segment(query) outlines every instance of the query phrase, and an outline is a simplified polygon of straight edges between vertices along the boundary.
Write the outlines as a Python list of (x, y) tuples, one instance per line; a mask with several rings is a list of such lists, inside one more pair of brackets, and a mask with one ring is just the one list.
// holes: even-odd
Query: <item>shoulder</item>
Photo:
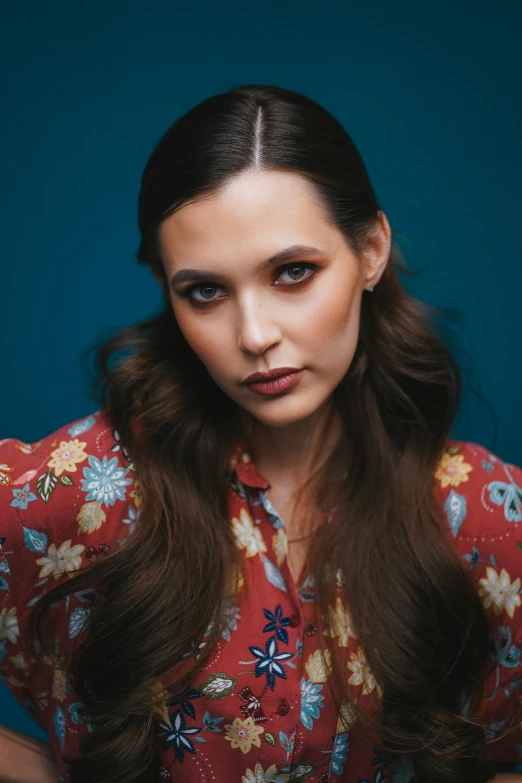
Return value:
[(139, 490), (134, 479), (134, 472), (128, 456), (120, 445), (118, 435), (102, 411), (97, 411), (84, 418), (68, 423), (30, 444), (15, 438), (0, 439), (0, 544), (14, 581), (22, 580), (28, 589), (31, 582), (50, 577), (56, 579), (65, 571), (73, 571), (118, 545), (131, 531), (139, 503)]
[(450, 531), (455, 539), (479, 540), (483, 537), (497, 540), (504, 536), (522, 539), (522, 468), (507, 462), (481, 444), (468, 441), (450, 440), (440, 458), (435, 474), (436, 494), (444, 510)]

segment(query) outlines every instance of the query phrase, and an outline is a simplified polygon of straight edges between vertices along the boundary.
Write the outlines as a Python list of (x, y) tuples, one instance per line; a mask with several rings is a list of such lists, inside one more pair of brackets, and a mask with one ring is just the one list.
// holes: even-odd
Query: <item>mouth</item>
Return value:
[(246, 383), (247, 388), (251, 391), (258, 394), (266, 396), (270, 396), (282, 394), (299, 382), (304, 370), (291, 370), (290, 372), (286, 371), (284, 374), (274, 375), (270, 378), (266, 378), (266, 373), (264, 379), (259, 381), (251, 382)]
[(292, 374), (302, 371), (298, 368), (290, 367), (282, 367), (270, 370), (266, 372), (257, 372), (252, 374), (245, 379), (242, 383), (249, 385), (252, 383), (259, 383), (267, 382), (274, 379), (282, 377), (286, 375)]

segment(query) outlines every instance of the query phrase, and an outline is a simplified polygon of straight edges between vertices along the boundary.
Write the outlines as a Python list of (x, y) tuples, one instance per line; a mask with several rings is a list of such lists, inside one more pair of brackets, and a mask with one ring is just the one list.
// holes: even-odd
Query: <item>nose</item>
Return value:
[(259, 298), (252, 297), (240, 304), (239, 309), (237, 341), (239, 349), (252, 354), (260, 355), (281, 340), (281, 332), (276, 315), (270, 305)]

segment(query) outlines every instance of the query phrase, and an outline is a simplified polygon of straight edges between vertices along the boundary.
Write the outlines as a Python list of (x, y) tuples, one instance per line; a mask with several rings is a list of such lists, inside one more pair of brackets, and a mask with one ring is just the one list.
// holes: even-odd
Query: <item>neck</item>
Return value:
[(331, 406), (325, 406), (311, 417), (279, 427), (272, 427), (265, 425), (246, 413), (242, 418), (243, 429), (250, 448), (252, 458), (257, 470), (270, 481), (276, 477), (279, 484), (286, 484), (290, 486), (313, 472), (322, 461), (326, 459), (338, 443), (342, 432), (339, 416)]

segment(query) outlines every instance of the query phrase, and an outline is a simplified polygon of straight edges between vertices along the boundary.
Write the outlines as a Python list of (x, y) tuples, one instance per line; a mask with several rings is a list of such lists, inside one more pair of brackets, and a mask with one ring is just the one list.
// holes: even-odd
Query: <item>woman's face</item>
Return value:
[[(358, 340), (361, 300), (365, 283), (378, 280), (386, 265), (390, 247), (390, 227), (382, 214), (382, 227), (367, 254), (371, 265), (364, 266), (351, 251), (339, 230), (328, 222), (314, 196), (313, 187), (299, 174), (276, 171), (256, 171), (239, 174), (219, 193), (187, 205), (165, 219), (160, 228), (159, 242), (173, 309), (181, 331), (218, 386), (243, 409), (265, 426), (282, 427), (310, 417), (325, 405), (351, 364)], [(287, 366), (302, 370), (298, 383), (276, 396), (261, 396), (242, 383), (249, 374)], [(271, 257), (296, 246), (302, 246), (291, 255), (268, 264)]]

